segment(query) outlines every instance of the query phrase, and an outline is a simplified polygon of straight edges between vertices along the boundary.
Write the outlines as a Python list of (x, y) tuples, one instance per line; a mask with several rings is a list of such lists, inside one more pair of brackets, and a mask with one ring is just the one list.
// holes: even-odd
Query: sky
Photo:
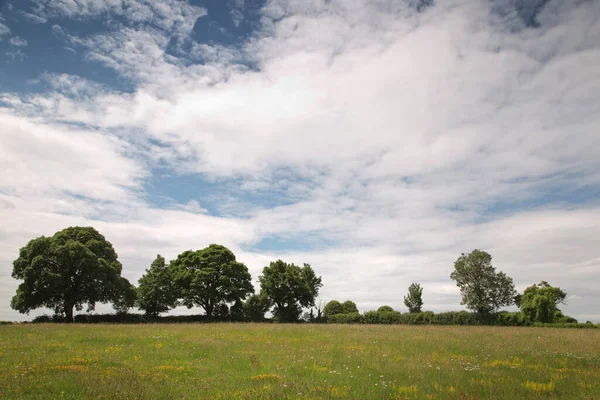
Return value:
[[(424, 309), (437, 312), (463, 309), (459, 290), (449, 276), (459, 255), (479, 248), (492, 254), (494, 267), (512, 277), (519, 291), (543, 280), (568, 292), (564, 312), (580, 320), (600, 322), (600, 33), (600, 2), (577, 0), (161, 0), (0, 0), (0, 320), (27, 320), (48, 310), (21, 315), (9, 307), (19, 281), (11, 278), (12, 262), (29, 240), (75, 225), (95, 227), (113, 244), (123, 265), (123, 275), (135, 284), (158, 253), (170, 260), (182, 252), (215, 243), (225, 245), (250, 269), (255, 287), (263, 267), (275, 260), (311, 265), (322, 278), (321, 301), (352, 299), (362, 312), (387, 304), (404, 313), (403, 297), (412, 281), (424, 286)], [(200, 309), (183, 309), (172, 313), (200, 313)]]

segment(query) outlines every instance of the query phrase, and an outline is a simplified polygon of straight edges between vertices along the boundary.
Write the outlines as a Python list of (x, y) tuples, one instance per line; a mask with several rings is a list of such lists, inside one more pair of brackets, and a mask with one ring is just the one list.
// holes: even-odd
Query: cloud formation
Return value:
[[(33, 94), (3, 93), (0, 123), (6, 127), (0, 149), (4, 177), (0, 179), (0, 213), (10, 224), (1, 228), (3, 276), (8, 276), (17, 248), (39, 234), (49, 234), (70, 224), (93, 224), (112, 241), (124, 261), (127, 276), (136, 281), (157, 252), (171, 259), (187, 248), (200, 248), (214, 242), (229, 245), (257, 278), (262, 266), (275, 258), (311, 263), (324, 278), (323, 298), (353, 299), (363, 311), (385, 303), (402, 309), (401, 299), (411, 281), (423, 282), (426, 309), (459, 309), (460, 296), (449, 275), (457, 255), (479, 247), (494, 255), (494, 265), (514, 278), (520, 290), (543, 279), (562, 287), (573, 296), (565, 310), (578, 318), (600, 320), (599, 291), (590, 283), (600, 279), (600, 206), (594, 193), (600, 193), (600, 143), (598, 139), (600, 92), (600, 6), (598, 2), (512, 1), (477, 2), (456, 0), (441, 3), (343, 0), (329, 1), (267, 1), (260, 13), (259, 27), (244, 43), (228, 46), (194, 42), (194, 21), (207, 17), (205, 9), (182, 2), (37, 2), (32, 11), (39, 18), (89, 20), (118, 16), (104, 31), (85, 34), (53, 28), (65, 45), (76, 49), (90, 63), (103, 65), (134, 86), (134, 91), (119, 90), (76, 75), (45, 74), (36, 82), (47, 89)], [(200, 193), (196, 199), (162, 208), (148, 201), (146, 183), (158, 167), (216, 185), (217, 193)], [(2, 278), (0, 302), (6, 304), (16, 284)], [(272, 251), (261, 246), (273, 239), (291, 244)], [(246, 201), (249, 196), (285, 198), (272, 203)], [(218, 190), (233, 182), (240, 187), (233, 193)], [(209, 215), (208, 203), (213, 202), (218, 215)], [(244, 6), (237, 1), (232, 12)]]

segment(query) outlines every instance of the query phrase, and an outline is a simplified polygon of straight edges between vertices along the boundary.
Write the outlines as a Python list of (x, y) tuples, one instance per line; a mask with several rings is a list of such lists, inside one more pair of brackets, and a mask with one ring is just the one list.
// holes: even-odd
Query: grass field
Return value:
[(193, 399), (200, 398), (223, 399), (321, 399), (338, 398), (369, 399), (524, 399), (537, 398), (600, 399), (600, 330), (488, 327), (330, 325), (224, 324), (125, 325), (29, 325), (0, 326), (0, 398), (79, 399), (95, 398), (112, 399)]

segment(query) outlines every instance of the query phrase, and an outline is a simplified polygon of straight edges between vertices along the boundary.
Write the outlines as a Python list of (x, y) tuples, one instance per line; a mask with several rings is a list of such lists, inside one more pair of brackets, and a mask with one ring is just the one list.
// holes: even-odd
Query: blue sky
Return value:
[(570, 294), (564, 311), (580, 319), (600, 321), (600, 292), (594, 283), (600, 279), (600, 28), (600, 3), (592, 1), (516, 0), (471, 1), (253, 0), (210, 1), (88, 0), (33, 0), (0, 2), (0, 274), (0, 319), (25, 319), (8, 307), (18, 282), (10, 278), (12, 262), (29, 239), (76, 224), (95, 226), (113, 243), (124, 266), (124, 275), (135, 283), (158, 252), (170, 260), (182, 251), (219, 243), (230, 247), (256, 278), (267, 263), (278, 258), (299, 264), (310, 263), (323, 278), (322, 301), (353, 299), (363, 311), (387, 304), (403, 311), (402, 298), (411, 282), (423, 282), (425, 308), (435, 311), (461, 309), (459, 291), (448, 277), (459, 254), (478, 248), (492, 253), (495, 266), (513, 278), (519, 290), (543, 280), (560, 286)]

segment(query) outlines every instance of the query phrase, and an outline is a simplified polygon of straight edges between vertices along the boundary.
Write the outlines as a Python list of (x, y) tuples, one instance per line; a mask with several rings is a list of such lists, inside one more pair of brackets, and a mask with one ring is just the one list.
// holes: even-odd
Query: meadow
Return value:
[(28, 324), (0, 326), (0, 398), (13, 399), (369, 399), (524, 399), (547, 398), (574, 399), (600, 399), (600, 330), (507, 327), (431, 326), (232, 324), (148, 324), (138, 325)]

